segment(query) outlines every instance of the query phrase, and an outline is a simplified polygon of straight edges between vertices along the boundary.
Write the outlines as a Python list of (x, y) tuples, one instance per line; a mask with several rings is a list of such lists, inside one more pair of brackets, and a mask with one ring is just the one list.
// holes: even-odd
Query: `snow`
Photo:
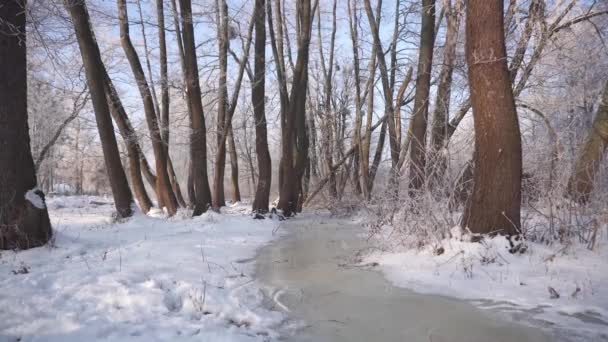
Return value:
[(166, 219), (160, 211), (152, 217), (139, 214), (123, 223), (112, 223), (113, 204), (109, 198), (73, 196), (47, 199), (55, 232), (52, 247), (47, 246), (19, 252), (1, 251), (0, 259), (0, 341), (258, 341), (266, 341), (278, 337), (276, 329), (286, 318), (283, 313), (266, 309), (263, 288), (251, 277), (256, 249), (273, 239), (278, 222), (271, 220), (253, 220), (247, 213), (250, 207), (243, 205), (228, 207), (223, 214), (210, 213), (191, 219), (188, 212), (180, 212), (174, 218)]
[(43, 209), (46, 207), (45, 204), (44, 199), (38, 194), (35, 192), (40, 191), (36, 188), (27, 191), (25, 195), (25, 199), (30, 202), (33, 206), (39, 209)]
[[(527, 242), (527, 250), (523, 253), (509, 254), (509, 242), (505, 237), (486, 238), (480, 243), (471, 242), (467, 236), (459, 234), (459, 228), (454, 228), (452, 237), (439, 241), (434, 246), (426, 246), (417, 251), (393, 246), (387, 250), (375, 252), (366, 257), (363, 263), (377, 262), (385, 277), (396, 286), (409, 288), (417, 292), (443, 295), (468, 300), (479, 307), (525, 323), (545, 328), (576, 341), (608, 341), (608, 245), (604, 236), (593, 252), (581, 244), (561, 245), (549, 245)], [(550, 288), (559, 293), (559, 298), (551, 299)], [(383, 246), (387, 241), (376, 240)], [(443, 253), (438, 253), (439, 247), (443, 247)]]

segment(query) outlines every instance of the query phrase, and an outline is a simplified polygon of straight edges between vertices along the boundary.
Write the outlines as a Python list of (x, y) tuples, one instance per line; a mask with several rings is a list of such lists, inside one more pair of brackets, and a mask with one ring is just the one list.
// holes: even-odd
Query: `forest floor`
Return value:
[[(186, 210), (169, 219), (160, 212), (136, 216), (124, 222), (112, 222), (111, 214), (114, 209), (110, 198), (74, 196), (49, 198), (47, 205), (56, 234), (51, 245), (21, 252), (1, 251), (0, 259), (0, 341), (237, 341), (294, 340), (304, 332), (317, 331), (325, 333), (326, 341), (362, 341), (370, 322), (382, 331), (391, 328), (404, 329), (403, 321), (419, 322), (409, 327), (423, 340), (447, 330), (452, 335), (464, 332), (495, 333), (487, 327), (508, 327), (508, 321), (516, 321), (519, 328), (511, 330), (505, 341), (517, 331), (525, 331), (521, 324), (544, 329), (546, 335), (570, 341), (608, 341), (608, 244), (603, 234), (594, 252), (582, 245), (550, 246), (529, 243), (525, 254), (511, 254), (506, 251), (507, 243), (500, 237), (473, 244), (457, 234), (452, 238), (418, 250), (399, 249), (390, 234), (365, 241), (368, 233), (364, 229), (368, 216), (362, 213), (346, 218), (337, 218), (324, 211), (307, 212), (289, 221), (251, 219), (249, 205), (239, 204), (224, 208), (221, 214), (210, 212), (192, 219)], [(378, 341), (391, 341), (391, 335), (376, 335)], [(444, 250), (439, 256), (436, 252), (439, 244)], [(455, 341), (433, 337), (432, 341)], [(492, 324), (484, 316), (496, 318)]]
[(265, 341), (277, 337), (275, 330), (287, 318), (282, 312), (267, 310), (263, 304), (264, 296), (252, 276), (255, 251), (274, 237), (279, 222), (274, 220), (253, 220), (247, 213), (250, 206), (238, 205), (227, 208), (220, 214), (210, 212), (191, 220), (185, 211), (168, 220), (158, 213), (147, 216), (139, 214), (123, 223), (113, 223), (110, 216), (114, 208), (109, 197), (50, 197), (48, 206), (55, 233), (53, 245), (20, 252), (2, 251), (0, 257), (0, 341), (59, 341), (63, 342), (98, 341)]

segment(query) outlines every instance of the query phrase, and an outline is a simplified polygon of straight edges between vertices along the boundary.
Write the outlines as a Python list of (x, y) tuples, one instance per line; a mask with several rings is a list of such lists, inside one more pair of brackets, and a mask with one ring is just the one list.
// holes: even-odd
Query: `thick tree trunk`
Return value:
[(293, 82), (289, 102), (289, 106), (286, 112), (285, 125), (282, 136), (282, 172), (284, 181), (280, 190), (278, 209), (282, 210), (285, 216), (290, 216), (298, 210), (301, 187), (301, 181), (306, 167), (308, 143), (305, 128), (305, 102), (307, 94), (307, 79), (309, 52), (312, 25), (313, 11), (310, 0), (303, 0), (298, 7), (298, 16), (300, 27), (298, 38), (298, 52), (293, 77)]
[(208, 180), (207, 163), (206, 129), (200, 89), (198, 70), (198, 66), (195, 49), (194, 31), (192, 19), (191, 0), (180, 0), (180, 5), (183, 28), (184, 61), (186, 72), (186, 86), (188, 98), (190, 102), (192, 112), (191, 121), (191, 127), (190, 156), (192, 163), (192, 181), (194, 186), (195, 196), (193, 215), (196, 216), (200, 215), (204, 212), (211, 206), (211, 194)]
[(265, 113), (265, 72), (266, 68), (265, 55), (266, 41), (265, 18), (265, 10), (264, 8), (266, 0), (256, 0), (255, 5), (255, 14), (254, 77), (252, 88), (252, 99), (254, 111), (255, 127), (256, 138), (255, 139), (258, 169), (259, 174), (256, 188), (255, 197), (252, 208), (254, 212), (267, 213), (269, 209), (269, 199), (272, 175), (271, 162), (267, 139), (267, 127)]
[(132, 215), (132, 209), (133, 199), (121, 161), (108, 104), (104, 88), (104, 68), (99, 49), (92, 31), (88, 12), (84, 2), (77, 0), (65, 0), (66, 6), (72, 18), (84, 65), (96, 119), (109, 180), (111, 186), (118, 217), (128, 217)]
[(152, 145), (155, 157), (156, 175), (156, 185), (159, 208), (166, 208), (170, 216), (174, 215), (177, 210), (177, 201), (173, 192), (167, 169), (167, 160), (166, 149), (163, 143), (157, 115), (152, 97), (151, 90), (148, 85), (143, 69), (136, 51), (130, 39), (127, 7), (126, 0), (117, 0), (120, 28), (121, 43), (133, 72), (143, 102), (146, 119), (152, 142)]
[(428, 114), (432, 62), (435, 34), (434, 30), (435, 20), (435, 0), (422, 0), (422, 18), (420, 44), (414, 104), (410, 152), (409, 195), (414, 197), (425, 184), (426, 160), (426, 138)]
[(475, 133), (475, 159), (473, 192), (467, 202), (462, 221), (462, 226), (467, 227), (474, 233), (520, 234), (520, 218), (522, 161), (521, 137), (506, 58), (503, 18), (503, 1), (469, 0), (467, 4), (466, 19), (466, 55), (469, 68), (469, 83), (474, 120)]
[(43, 245), (52, 237), (52, 231), (43, 192), (37, 188), (34, 162), (31, 154), (27, 110), (27, 99), (25, 11), (26, 0), (14, 0), (0, 5), (0, 19), (5, 29), (0, 31), (0, 111), (0, 180), (0, 249), (26, 249)]
[(574, 200), (583, 204), (589, 201), (594, 186), (594, 182), (606, 150), (608, 146), (608, 82), (606, 82), (601, 101), (597, 110), (596, 117), (592, 127), (576, 162), (568, 184), (568, 191), (567, 195)]

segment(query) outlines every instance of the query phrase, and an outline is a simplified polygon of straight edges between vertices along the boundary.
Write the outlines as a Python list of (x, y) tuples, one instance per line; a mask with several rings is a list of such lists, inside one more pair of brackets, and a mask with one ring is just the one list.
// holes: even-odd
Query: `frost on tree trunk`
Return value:
[(25, 42), (25, 0), (16, 0), (4, 3), (0, 7), (0, 22), (8, 24), (0, 32), (0, 176), (0, 249), (25, 249), (43, 245), (52, 237), (52, 231), (43, 193), (36, 188), (36, 177), (34, 164), (30, 149), (30, 142), (27, 115), (26, 47)]
[(466, 206), (462, 222), (462, 227), (467, 227), (474, 233), (489, 233), (494, 232), (508, 235), (520, 233), (521, 182), (522, 164), (521, 138), (507, 63), (504, 36), (503, 13), (503, 1), (470, 0), (467, 4), (466, 21), (466, 54), (469, 71), (469, 82), (474, 119), (475, 139), (475, 158), (473, 191)]
[(602, 161), (605, 152), (608, 145), (608, 81), (604, 89), (602, 98), (598, 108), (595, 120), (576, 163), (572, 174), (568, 184), (568, 196), (579, 203), (587, 203), (593, 190), (594, 180)]

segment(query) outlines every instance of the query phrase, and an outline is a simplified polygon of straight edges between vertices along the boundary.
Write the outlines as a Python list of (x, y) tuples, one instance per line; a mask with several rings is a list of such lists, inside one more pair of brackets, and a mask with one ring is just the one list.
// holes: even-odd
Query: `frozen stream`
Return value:
[(276, 309), (287, 311), (292, 319), (304, 321), (304, 328), (298, 330), (296, 336), (286, 337), (290, 341), (308, 341), (323, 342), (328, 341), (369, 342), (402, 341), (415, 342), (455, 342), (550, 341), (540, 330), (500, 320), (490, 312), (479, 310), (469, 303), (444, 297), (418, 294), (408, 290), (394, 287), (377, 272), (368, 267), (356, 266), (356, 253), (366, 248), (367, 243), (359, 237), (362, 227), (340, 221), (329, 221), (325, 224), (295, 219), (288, 222), (284, 227), (290, 234), (261, 250), (257, 259), (256, 273), (259, 280), (273, 290), (270, 296)]

